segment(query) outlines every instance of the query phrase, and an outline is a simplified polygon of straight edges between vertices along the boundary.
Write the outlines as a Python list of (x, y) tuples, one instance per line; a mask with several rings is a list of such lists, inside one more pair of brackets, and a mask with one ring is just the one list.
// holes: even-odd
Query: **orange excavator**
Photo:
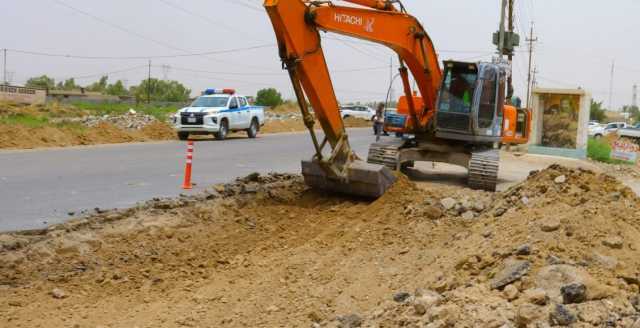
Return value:
[[(310, 132), (315, 149), (313, 159), (302, 162), (302, 172), (306, 183), (315, 188), (367, 197), (380, 197), (397, 180), (392, 171), (412, 166), (415, 161), (443, 162), (468, 167), (469, 175), (468, 182), (472, 188), (495, 190), (499, 165), (499, 151), (495, 146), (500, 143), (519, 144), (528, 142), (531, 115), (528, 110), (516, 108), (505, 104), (506, 81), (509, 68), (505, 62), (477, 63), (445, 61), (441, 70), (434, 44), (420, 22), (408, 13), (399, 0), (344, 0), (358, 6), (339, 6), (330, 1), (288, 0), (265, 0), (264, 5), (274, 27), (283, 68), (288, 71), (306, 126)], [(331, 32), (373, 42), (389, 47), (398, 55), (400, 65), (399, 72), (405, 92), (398, 102), (398, 113), (388, 119), (386, 128), (414, 137), (372, 143), (366, 163), (360, 159), (351, 148), (341, 115), (322, 47), (320, 31)], [(324, 132), (324, 139), (320, 142), (314, 130), (316, 118)], [(409, 73), (413, 76), (418, 90), (411, 89)], [(314, 110), (311, 114), (308, 102)]]

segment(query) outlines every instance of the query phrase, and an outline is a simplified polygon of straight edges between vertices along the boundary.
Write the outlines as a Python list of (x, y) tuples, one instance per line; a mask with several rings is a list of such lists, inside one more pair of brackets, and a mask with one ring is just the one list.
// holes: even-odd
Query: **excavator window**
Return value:
[(439, 111), (453, 113), (463, 113), (467, 114), (471, 112), (472, 104), (473, 102), (474, 88), (477, 78), (477, 74), (475, 70), (465, 66), (454, 66), (452, 67), (447, 67), (446, 70), (440, 96), (440, 102)]
[(482, 73), (481, 83), (482, 85), (482, 93), (480, 99), (480, 105), (478, 113), (478, 127), (484, 129), (492, 127), (496, 111), (497, 93), (497, 72), (491, 68), (487, 68)]

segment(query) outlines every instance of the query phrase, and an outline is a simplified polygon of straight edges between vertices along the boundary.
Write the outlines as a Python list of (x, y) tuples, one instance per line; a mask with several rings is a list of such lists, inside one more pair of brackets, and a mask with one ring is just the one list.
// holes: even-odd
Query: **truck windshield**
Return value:
[(474, 68), (467, 66), (459, 66), (455, 66), (447, 67), (445, 73), (441, 90), (440, 98), (439, 111), (443, 112), (458, 113), (470, 113), (473, 100), (475, 85), (477, 78), (477, 72)]
[(229, 97), (199, 97), (192, 103), (191, 107), (226, 107)]

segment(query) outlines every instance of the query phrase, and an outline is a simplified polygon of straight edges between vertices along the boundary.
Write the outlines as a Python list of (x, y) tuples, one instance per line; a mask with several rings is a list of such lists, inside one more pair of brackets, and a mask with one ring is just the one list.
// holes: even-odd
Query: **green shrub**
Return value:
[(43, 127), (49, 123), (48, 119), (44, 117), (38, 117), (30, 115), (22, 114), (15, 114), (11, 115), (0, 117), (0, 123), (10, 125), (21, 125), (27, 127), (34, 128)]
[(72, 104), (75, 107), (90, 112), (94, 115), (120, 115), (126, 113), (131, 109), (133, 109), (141, 113), (154, 116), (159, 120), (164, 121), (170, 115), (176, 113), (179, 108), (174, 105), (164, 106), (152, 105), (154, 104), (146, 105), (147, 104), (138, 105), (118, 103), (105, 103), (101, 104), (77, 102)]
[(599, 139), (589, 138), (588, 143), (587, 156), (591, 159), (607, 163), (614, 164), (634, 164), (634, 163), (613, 159), (611, 159), (611, 155), (612, 149), (608, 142), (603, 138)]

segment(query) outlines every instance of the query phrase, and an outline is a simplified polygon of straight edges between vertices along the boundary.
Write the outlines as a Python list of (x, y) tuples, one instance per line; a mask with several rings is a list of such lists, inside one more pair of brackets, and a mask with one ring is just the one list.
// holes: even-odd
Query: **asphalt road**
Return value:
[[(103, 208), (123, 208), (154, 197), (176, 196), (184, 192), (181, 188), (185, 159), (186, 147), (185, 142), (172, 142), (125, 144), (19, 151), (0, 151), (0, 231), (8, 231), (41, 228), (70, 219), (69, 212), (77, 213), (84, 209)], [(212, 184), (231, 181), (235, 178), (254, 172), (266, 173), (275, 171), (296, 173), (300, 171), (300, 160), (311, 157), (313, 149), (309, 136), (305, 133), (263, 135), (256, 139), (234, 138), (223, 141), (206, 140), (195, 143), (193, 180), (197, 185), (193, 192)], [(374, 140), (371, 129), (350, 129), (350, 140), (357, 153), (365, 157), (370, 143)]]

